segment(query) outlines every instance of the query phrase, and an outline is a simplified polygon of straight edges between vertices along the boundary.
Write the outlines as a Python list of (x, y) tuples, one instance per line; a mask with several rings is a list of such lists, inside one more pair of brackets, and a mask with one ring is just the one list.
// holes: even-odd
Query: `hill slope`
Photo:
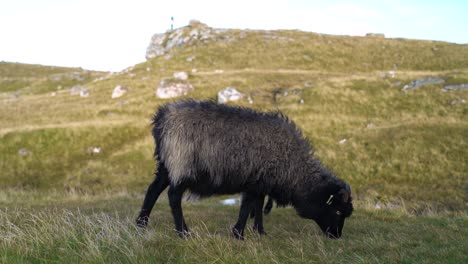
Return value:
[[(168, 101), (154, 97), (155, 89), (163, 79), (171, 79), (175, 71), (189, 71), (188, 81), (196, 88), (185, 97), (200, 99), (214, 99), (220, 89), (230, 86), (253, 98), (252, 106), (244, 99), (236, 104), (267, 110), (281, 110), (297, 123), (314, 146), (319, 157), (342, 178), (349, 182), (358, 198), (371, 200), (389, 206), (404, 203), (455, 209), (465, 208), (467, 203), (468, 111), (466, 102), (468, 98), (466, 90), (444, 92), (443, 85), (468, 83), (468, 46), (440, 42), (322, 35), (297, 31), (256, 31), (222, 30), (219, 39), (211, 41), (196, 40), (170, 49), (166, 53), (117, 74), (108, 75), (75, 69), (67, 69), (5, 63), (0, 64), (0, 135), (1, 139), (0, 184), (8, 188), (32, 188), (42, 190), (79, 190), (90, 192), (106, 189), (113, 191), (126, 190), (143, 192), (151, 179), (154, 167), (152, 155), (153, 147), (149, 126), (151, 116), (158, 105)], [(402, 87), (414, 80), (428, 77), (442, 78), (444, 82), (402, 92)], [(89, 92), (88, 98), (72, 95), (66, 90), (76, 84), (84, 85)], [(112, 90), (118, 85), (130, 87), (121, 98), (111, 99)], [(181, 28), (182, 34), (190, 34), (192, 28)], [(99, 153), (93, 153), (93, 146), (102, 149)], [(165, 44), (171, 39), (168, 32)], [(18, 89), (24, 92), (15, 95)]]

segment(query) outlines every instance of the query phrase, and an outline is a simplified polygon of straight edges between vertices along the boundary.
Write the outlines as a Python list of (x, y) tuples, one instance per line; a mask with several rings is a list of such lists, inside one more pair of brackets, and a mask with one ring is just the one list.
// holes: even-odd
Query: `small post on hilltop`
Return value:
[(171, 32), (173, 29), (174, 17), (171, 17)]

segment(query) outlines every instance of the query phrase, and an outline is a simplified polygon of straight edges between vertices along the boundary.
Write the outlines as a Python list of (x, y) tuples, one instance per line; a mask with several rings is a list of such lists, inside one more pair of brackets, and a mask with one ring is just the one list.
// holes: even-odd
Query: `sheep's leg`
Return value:
[(263, 215), (262, 211), (264, 203), (264, 200), (265, 196), (259, 196), (255, 201), (254, 209), (255, 213), (255, 216), (253, 228), (255, 230), (261, 235), (262, 235), (266, 234), (264, 230), (263, 223)]
[(179, 235), (180, 236), (184, 238), (188, 236), (189, 234), (189, 230), (185, 222), (183, 215), (181, 203), (183, 194), (185, 190), (186, 189), (179, 185), (177, 186), (172, 185), (169, 187), (168, 194), (171, 210), (174, 220), (176, 230)]
[(265, 206), (264, 211), (263, 211), (265, 215), (269, 214), (273, 206), (273, 200), (269, 195), (267, 203)]
[(168, 171), (164, 164), (160, 163), (155, 174), (155, 179), (150, 185), (147, 190), (145, 198), (141, 209), (138, 218), (137, 216), (136, 224), (140, 227), (147, 227), (149, 217), (152, 209), (159, 196), (164, 189), (166, 189), (169, 184)]
[(242, 196), (241, 206), (240, 208), (238, 220), (234, 227), (233, 226), (232, 232), (235, 238), (238, 239), (243, 240), (244, 231), (247, 220), (257, 198), (253, 195), (248, 193), (244, 193)]

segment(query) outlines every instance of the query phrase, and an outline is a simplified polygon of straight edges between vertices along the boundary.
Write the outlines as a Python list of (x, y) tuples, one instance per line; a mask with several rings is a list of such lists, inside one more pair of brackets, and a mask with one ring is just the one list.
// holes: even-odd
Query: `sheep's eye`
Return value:
[(336, 215), (340, 215), (339, 216), (342, 214), (341, 211), (336, 211)]

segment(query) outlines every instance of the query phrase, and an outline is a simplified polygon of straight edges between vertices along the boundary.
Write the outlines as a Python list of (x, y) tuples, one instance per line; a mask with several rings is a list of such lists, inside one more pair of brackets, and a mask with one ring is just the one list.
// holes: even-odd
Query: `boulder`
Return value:
[(184, 81), (188, 79), (188, 75), (187, 72), (175, 72), (173, 75), (175, 79), (179, 80), (183, 80)]
[(73, 86), (70, 90), (70, 94), (73, 95), (78, 95), (82, 92), (80, 91), (87, 89), (84, 86), (80, 85), (77, 85)]
[(81, 98), (82, 97), (88, 97), (89, 95), (89, 91), (86, 89), (82, 89), (79, 94)]
[(218, 92), (218, 103), (222, 104), (226, 103), (230, 101), (236, 101), (242, 99), (244, 95), (237, 91), (235, 88), (231, 87), (226, 87), (226, 88)]
[(121, 97), (122, 96), (129, 90), (129, 88), (125, 86), (119, 85), (117, 85), (114, 89), (111, 96), (112, 99)]
[(155, 96), (159, 98), (164, 99), (172, 98), (182, 96), (187, 94), (192, 90), (194, 89), (192, 85), (190, 83), (186, 82), (182, 82), (164, 81), (165, 80), (161, 81), (157, 89), (156, 90)]

